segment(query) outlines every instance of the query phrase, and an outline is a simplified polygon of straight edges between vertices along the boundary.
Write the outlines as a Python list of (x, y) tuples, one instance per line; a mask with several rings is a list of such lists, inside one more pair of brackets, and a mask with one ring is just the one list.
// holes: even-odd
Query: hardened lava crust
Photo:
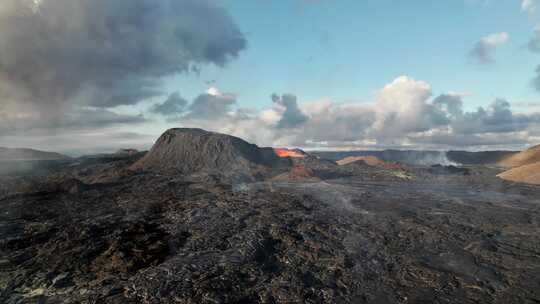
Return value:
[[(513, 183), (496, 178), (501, 169), (484, 166), (453, 167), (391, 166), (374, 167), (363, 161), (342, 166), (308, 155), (298, 159), (280, 159), (257, 152), (257, 147), (210, 135), (213, 139), (196, 139), (199, 147), (207, 148), (201, 157), (190, 150), (170, 156), (178, 167), (184, 154), (195, 163), (175, 171), (156, 160), (155, 155), (139, 152), (75, 159), (53, 166), (0, 177), (0, 303), (505, 303), (540, 303), (540, 190), (538, 186)], [(227, 163), (246, 153), (263, 157), (245, 156), (238, 165)], [(236, 179), (234, 172), (218, 174), (220, 166), (239, 171)], [(219, 153), (224, 148), (231, 158), (220, 158), (210, 153)], [(212, 164), (206, 164), (205, 152), (216, 161)], [(228, 141), (245, 149), (239, 152)]]

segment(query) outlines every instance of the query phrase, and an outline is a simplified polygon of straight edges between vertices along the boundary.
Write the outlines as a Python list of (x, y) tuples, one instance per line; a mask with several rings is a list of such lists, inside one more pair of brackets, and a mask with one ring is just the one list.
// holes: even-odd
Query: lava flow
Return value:
[(285, 157), (296, 158), (304, 158), (307, 156), (306, 153), (298, 149), (275, 148), (274, 148), (274, 152), (280, 157), (285, 158)]

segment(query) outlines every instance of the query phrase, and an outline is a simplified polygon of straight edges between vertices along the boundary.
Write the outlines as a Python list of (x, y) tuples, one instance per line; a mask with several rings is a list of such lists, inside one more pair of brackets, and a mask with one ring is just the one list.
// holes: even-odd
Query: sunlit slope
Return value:
[(384, 161), (383, 161), (378, 158), (374, 156), (349, 156), (337, 161), (338, 165), (345, 165), (356, 162), (361, 161), (362, 161), (371, 166), (375, 166), (384, 163)]
[(497, 176), (505, 180), (532, 184), (536, 184), (540, 185), (540, 162), (530, 164), (511, 169), (500, 174)]
[(540, 145), (538, 145), (519, 153), (508, 156), (502, 159), (498, 164), (505, 167), (517, 167), (525, 165), (533, 164), (539, 162), (540, 162)]

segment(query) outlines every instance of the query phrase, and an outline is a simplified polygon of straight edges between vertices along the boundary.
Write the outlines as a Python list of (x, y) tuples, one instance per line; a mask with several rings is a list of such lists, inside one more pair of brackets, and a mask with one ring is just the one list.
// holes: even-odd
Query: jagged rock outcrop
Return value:
[[(172, 161), (205, 161), (212, 145), (222, 145), (218, 150), (232, 155), (208, 165), (193, 174), (138, 173), (127, 170), (143, 157), (144, 152), (131, 156), (108, 155), (76, 159), (55, 170), (52, 175), (0, 176), (0, 287), (0, 303), (202, 303), (491, 303), (504, 304), (540, 302), (539, 276), (540, 224), (535, 218), (540, 197), (537, 186), (501, 182), (495, 176), (496, 168), (469, 168), (473, 174), (440, 174), (428, 168), (409, 168), (419, 177), (410, 179), (410, 173), (353, 163), (343, 166), (308, 154), (304, 157), (277, 159), (270, 154), (268, 163), (245, 156), (242, 147), (256, 155), (263, 149), (215, 133), (195, 131), (225, 139), (187, 141), (171, 138), (171, 146), (184, 145), (191, 157), (178, 159), (158, 154), (156, 170)], [(272, 169), (282, 163), (283, 179), (241, 184), (222, 183), (211, 173), (227, 167), (232, 172), (259, 167)], [(206, 182), (192, 178), (196, 174), (206, 177)], [(170, 136), (187, 137), (174, 131)]]
[(165, 132), (157, 141), (149, 152), (130, 168), (136, 171), (148, 171), (166, 174), (217, 174), (226, 178), (255, 180), (270, 176), (280, 170), (288, 168), (292, 165), (290, 158), (279, 157), (272, 148), (261, 148), (236, 137), (207, 131), (200, 129), (171, 129)]

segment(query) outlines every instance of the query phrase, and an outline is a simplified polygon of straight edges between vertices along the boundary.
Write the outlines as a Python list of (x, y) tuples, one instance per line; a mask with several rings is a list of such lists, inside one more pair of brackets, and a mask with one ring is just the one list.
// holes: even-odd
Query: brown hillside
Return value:
[(361, 161), (362, 161), (368, 165), (373, 166), (377, 166), (382, 164), (385, 163), (385, 162), (378, 158), (374, 156), (351, 156), (342, 159), (336, 162), (340, 165), (345, 165), (356, 162)]
[(293, 181), (310, 182), (308, 181), (316, 182), (321, 180), (320, 178), (316, 177), (313, 171), (304, 165), (294, 165), (289, 172), (283, 173), (272, 178), (273, 181)]
[(505, 180), (540, 185), (540, 162), (536, 162), (538, 163), (530, 164), (511, 169), (498, 175), (501, 178)]
[(393, 162), (389, 162), (382, 160), (377, 157), (373, 156), (356, 156), (358, 157), (350, 156), (352, 157), (347, 157), (336, 162), (341, 166), (358, 163), (359, 164), (367, 165), (373, 167), (377, 167), (387, 169), (404, 169), (404, 166), (398, 163)]
[(519, 167), (521, 166), (535, 163), (540, 162), (540, 145), (538, 145), (533, 147), (522, 152), (511, 155), (504, 158), (497, 164), (504, 167)]

